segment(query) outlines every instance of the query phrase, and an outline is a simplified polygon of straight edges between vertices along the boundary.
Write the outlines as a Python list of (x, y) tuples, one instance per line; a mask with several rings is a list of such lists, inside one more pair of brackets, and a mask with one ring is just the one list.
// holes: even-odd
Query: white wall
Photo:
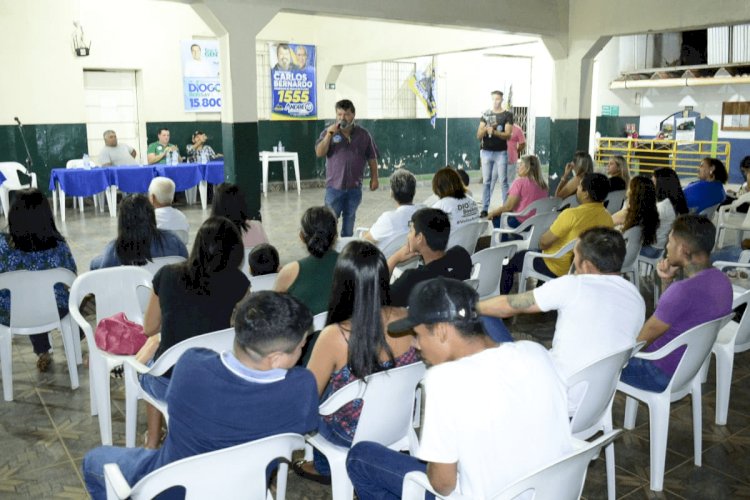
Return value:
[[(183, 112), (180, 48), (179, 41), (197, 37), (213, 37), (212, 32), (190, 6), (178, 3), (140, 0), (37, 0), (24, 2), (0, 0), (0, 60), (10, 62), (0, 81), (0, 124), (13, 124), (13, 116), (17, 116), (27, 123), (80, 123), (85, 121), (83, 83), (83, 70), (88, 69), (126, 69), (139, 71), (140, 87), (141, 120), (190, 121), (204, 119), (218, 119), (219, 115)], [(83, 26), (86, 38), (92, 42), (90, 57), (75, 57), (72, 47), (73, 21), (79, 21)]]

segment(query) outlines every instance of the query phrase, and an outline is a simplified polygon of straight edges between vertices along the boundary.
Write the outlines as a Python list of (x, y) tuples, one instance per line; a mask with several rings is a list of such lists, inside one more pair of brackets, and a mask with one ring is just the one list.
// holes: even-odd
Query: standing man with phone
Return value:
[(377, 148), (369, 132), (355, 124), (355, 107), (350, 100), (345, 99), (336, 102), (336, 121), (322, 132), (315, 145), (316, 156), (320, 158), (326, 157), (326, 184), (325, 205), (333, 210), (337, 218), (343, 215), (341, 237), (352, 236), (357, 208), (362, 200), (362, 182), (366, 164), (370, 169), (370, 180), (369, 185), (371, 192), (379, 188), (377, 164)]
[(480, 154), (483, 183), (483, 207), (480, 215), (483, 219), (487, 215), (493, 190), (498, 180), (501, 184), (502, 199), (501, 203), (504, 203), (508, 195), (509, 186), (508, 177), (508, 168), (507, 141), (511, 136), (513, 128), (513, 114), (502, 107), (503, 95), (501, 91), (496, 90), (491, 92), (493, 107), (482, 114), (477, 132), (477, 138), (481, 143), (481, 150)]

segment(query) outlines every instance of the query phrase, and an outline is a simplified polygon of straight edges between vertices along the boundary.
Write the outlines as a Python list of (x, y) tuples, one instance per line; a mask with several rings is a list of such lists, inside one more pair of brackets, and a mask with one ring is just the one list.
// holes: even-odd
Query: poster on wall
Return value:
[(221, 112), (221, 87), (219, 73), (220, 64), (219, 59), (219, 42), (215, 40), (182, 40), (181, 45), (181, 55), (183, 71), (183, 84), (184, 106), (185, 111), (194, 112)]
[(271, 120), (294, 120), (315, 119), (317, 114), (316, 83), (316, 48), (312, 45), (291, 44), (283, 43), (270, 43), (269, 47), (272, 96)]
[(675, 139), (679, 141), (695, 141), (695, 128), (696, 122), (694, 117), (689, 117), (687, 118), (676, 118), (676, 124)]
[(414, 75), (409, 78), (408, 83), (410, 88), (422, 103), (426, 110), (433, 128), (435, 128), (437, 112), (436, 89), (435, 66), (435, 59), (434, 56), (426, 63), (425, 58), (421, 58), (417, 63)]

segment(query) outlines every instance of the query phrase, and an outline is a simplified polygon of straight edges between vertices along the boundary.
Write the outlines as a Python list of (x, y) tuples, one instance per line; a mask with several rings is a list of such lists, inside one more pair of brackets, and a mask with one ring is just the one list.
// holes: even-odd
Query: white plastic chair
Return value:
[[(31, 187), (37, 188), (37, 178), (35, 173), (28, 173), (27, 169), (22, 164), (15, 162), (0, 162), (0, 171), (6, 179), (0, 186), (0, 204), (7, 219), (9, 211), (9, 192), (24, 189)], [(31, 177), (31, 184), (21, 184), (19, 179), (18, 172), (20, 172)]]
[(402, 247), (406, 244), (408, 232), (398, 235), (397, 235), (386, 241), (382, 242), (378, 242), (378, 247), (381, 251), (385, 257), (387, 259)]
[(161, 376), (174, 366), (184, 352), (192, 348), (206, 348), (220, 353), (232, 349), (235, 336), (234, 328), (228, 328), (223, 330), (208, 333), (187, 339), (169, 348), (149, 367), (139, 362), (134, 358), (125, 358), (124, 363), (125, 395), (126, 407), (126, 447), (135, 447), (138, 410), (138, 399), (144, 399), (158, 409), (168, 422), (167, 406), (166, 401), (156, 399), (143, 390), (139, 382), (138, 375)]
[[(362, 441), (372, 441), (396, 450), (408, 449), (413, 430), (412, 423), (416, 387), (424, 375), (426, 366), (421, 362), (382, 371), (366, 377), (366, 381), (358, 380), (340, 389), (320, 405), (319, 411), (320, 415), (329, 415), (335, 412), (345, 404), (357, 399), (363, 399), (362, 410), (352, 444)], [(353, 487), (348, 477), (345, 463), (349, 448), (332, 444), (319, 434), (306, 437), (307, 442), (326, 456), (330, 465), (332, 485), (332, 500), (351, 500), (353, 496)], [(386, 411), (388, 418), (383, 418)]]
[[(476, 272), (476, 276), (479, 281), (479, 285), (477, 289), (480, 299), (492, 297), (500, 294), (500, 279), (503, 267), (507, 262), (516, 252), (516, 245), (512, 245), (490, 247), (473, 254), (471, 257), (473, 265), (478, 268)], [(472, 278), (476, 277), (473, 272)]]
[[(715, 421), (716, 425), (726, 425), (727, 419), (734, 360), (734, 354), (750, 350), (750, 311), (745, 309), (739, 322), (732, 320), (722, 327), (711, 350), (715, 357), (716, 371), (716, 402)], [(744, 304), (747, 307), (750, 302), (750, 291), (747, 291), (733, 300), (732, 308), (735, 309)]]
[(633, 278), (633, 283), (638, 290), (640, 290), (640, 283), (639, 279), (640, 275), (638, 265), (639, 267), (638, 259), (642, 246), (641, 240), (642, 236), (642, 229), (639, 225), (630, 228), (623, 233), (623, 237), (626, 243), (626, 252), (621, 269), (621, 274), (632, 274)]
[(155, 275), (158, 270), (167, 265), (175, 264), (185, 262), (186, 258), (179, 256), (164, 256), (162, 257), (154, 257), (151, 261), (147, 261), (147, 263), (141, 267), (147, 270), (152, 276)]
[(451, 231), (446, 249), (449, 249), (455, 246), (462, 246), (471, 256), (475, 251), (477, 241), (484, 230), (487, 227), (488, 221), (484, 220), (480, 220), (472, 222), (468, 222), (457, 228), (451, 228)]
[(616, 388), (627, 396), (626, 401), (624, 427), (630, 430), (634, 428), (639, 399), (647, 404), (649, 411), (650, 439), (650, 471), (651, 491), (662, 491), (663, 485), (667, 440), (669, 424), (669, 413), (671, 402), (679, 400), (691, 394), (693, 423), (694, 455), (695, 466), (702, 466), (702, 443), (701, 368), (709, 354), (723, 322), (732, 316), (728, 316), (701, 324), (683, 333), (656, 351), (650, 352), (640, 352), (633, 357), (649, 360), (662, 359), (680, 347), (687, 346), (668, 386), (660, 393), (648, 391), (631, 386), (621, 381)]
[[(95, 212), (98, 206), (100, 212), (105, 212), (105, 190), (92, 196)], [(66, 169), (75, 168), (84, 168), (84, 164), (82, 159), (72, 159), (66, 162)], [(84, 197), (73, 197), (73, 209), (76, 209), (76, 202), (78, 202), (80, 212), (84, 212)]]
[[(571, 431), (574, 437), (580, 439), (587, 439), (602, 431), (606, 434), (613, 430), (612, 417), (612, 406), (621, 371), (630, 358), (633, 348), (628, 348), (604, 357), (590, 364), (568, 377), (567, 382), (569, 396), (575, 395), (578, 399), (578, 404), (571, 421)], [(616, 499), (614, 444), (609, 444), (605, 449), (606, 461), (608, 498), (612, 500)]]
[(558, 208), (563, 209), (570, 208), (574, 208), (580, 205), (578, 198), (576, 193), (575, 193), (561, 200)]
[(240, 266), (240, 269), (250, 281), (252, 277), (250, 272), (249, 263), (249, 255), (254, 247), (244, 247), (244, 255), (243, 260)]
[(705, 208), (699, 212), (698, 213), (698, 214), (706, 217), (713, 222), (714, 217), (719, 206), (719, 204), (716, 204)]
[(622, 209), (625, 200), (626, 194), (626, 190), (622, 190), (610, 191), (603, 203), (604, 207), (605, 207), (611, 215), (615, 213)]
[(108, 500), (124, 499), (141, 500), (151, 499), (166, 489), (176, 486), (184, 486), (186, 500), (208, 499), (212, 498), (226, 500), (274, 500), (266, 488), (266, 467), (273, 459), (284, 458), (279, 463), (276, 500), (285, 500), (288, 464), (293, 452), (304, 447), (304, 438), (299, 434), (286, 433), (183, 459), (172, 463), (153, 471), (131, 487), (122, 474), (118, 465), (113, 463), (104, 465), (104, 473)]
[(0, 363), (2, 367), (3, 393), (5, 401), (13, 401), (12, 358), (12, 336), (46, 333), (57, 328), (61, 333), (71, 382), (71, 389), (79, 388), (79, 382), (76, 359), (76, 347), (70, 315), (60, 318), (53, 286), (59, 282), (70, 287), (76, 278), (75, 272), (62, 268), (45, 270), (35, 271), (22, 270), (0, 273), (0, 290), (9, 290), (10, 298), (10, 326), (0, 325)]
[(256, 292), (266, 290), (273, 290), (278, 274), (279, 273), (274, 273), (270, 274), (250, 277), (251, 291)]
[(151, 288), (152, 276), (147, 270), (136, 266), (121, 266), (90, 271), (78, 276), (71, 287), (69, 303), (70, 313), (77, 324), (85, 332), (88, 347), (91, 407), (92, 415), (98, 415), (102, 445), (112, 445), (112, 432), (110, 398), (110, 370), (121, 365), (128, 356), (113, 355), (99, 349), (94, 338), (94, 329), (80, 312), (80, 305), (85, 296), (91, 294), (95, 295), (96, 311), (96, 326), (101, 319), (123, 312), (129, 320), (142, 324), (143, 316), (137, 293), (139, 287)]
[[(558, 216), (558, 212), (545, 212), (533, 216), (527, 219), (516, 228), (501, 229), (493, 229), (492, 234), (492, 246), (513, 245), (517, 246), (517, 251), (528, 250), (535, 250), (539, 249), (539, 241), (541, 237), (550, 227)], [(524, 239), (501, 242), (502, 235), (512, 235), (521, 236)]]
[[(659, 282), (656, 278), (655, 272), (657, 264), (664, 258), (664, 251), (663, 248), (657, 257), (649, 257), (639, 254), (636, 260), (636, 268), (640, 276), (647, 276), (654, 273), (653, 286), (654, 305), (657, 303), (660, 295), (660, 286)], [(645, 273), (641, 273), (641, 271), (645, 271)]]
[(572, 252), (577, 242), (576, 238), (560, 249), (557, 253), (549, 255), (541, 252), (527, 252), (525, 255), (521, 274), (519, 281), (518, 293), (525, 293), (527, 286), (527, 280), (530, 278), (545, 282), (554, 279), (535, 270), (533, 264), (534, 259), (541, 258), (549, 258), (551, 259), (560, 258), (570, 252)]
[[(526, 492), (533, 491), (533, 500), (576, 500), (580, 498), (583, 488), (589, 463), (600, 452), (601, 448), (609, 445), (623, 431), (617, 430), (603, 435), (591, 443), (584, 441), (574, 440), (574, 450), (555, 461), (531, 473), (494, 495), (490, 494), (483, 497), (489, 500), (511, 500)], [(447, 497), (439, 495), (433, 490), (426, 475), (422, 472), (409, 472), (404, 479), (401, 499), (406, 500), (423, 500), (425, 491), (429, 491), (439, 499), (454, 500), (472, 500), (468, 497), (455, 493)]]
[(313, 331), (322, 331), (326, 324), (328, 312), (324, 311), (313, 316)]
[(527, 216), (532, 212), (536, 215), (555, 211), (560, 205), (562, 201), (559, 197), (549, 197), (536, 200), (529, 205), (521, 212), (506, 212), (501, 214), (500, 219), (500, 228), (509, 228), (508, 223), (508, 218), (511, 217)]

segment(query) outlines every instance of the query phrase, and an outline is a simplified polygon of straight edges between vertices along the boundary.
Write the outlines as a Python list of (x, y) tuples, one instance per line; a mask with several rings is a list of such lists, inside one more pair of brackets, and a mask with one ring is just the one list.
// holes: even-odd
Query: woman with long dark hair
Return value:
[(337, 220), (335, 214), (327, 207), (323, 206), (309, 207), (302, 216), (299, 236), (309, 255), (297, 261), (289, 263), (282, 267), (274, 287), (276, 292), (286, 292), (294, 296), (307, 306), (314, 315), (325, 311), (328, 304), (332, 286), (333, 272), (339, 254), (334, 249), (337, 236)]
[(695, 212), (700, 212), (709, 207), (722, 203), (726, 197), (724, 186), (728, 179), (728, 173), (723, 162), (715, 158), (707, 157), (702, 159), (698, 172), (698, 180), (689, 184), (684, 190), (685, 197), (689, 208), (695, 210)]
[(237, 185), (229, 183), (222, 183), (215, 187), (211, 215), (226, 217), (236, 225), (242, 236), (243, 246), (246, 248), (251, 248), (263, 243), (268, 243), (268, 239), (266, 234), (260, 221), (254, 220), (250, 217), (245, 198), (243, 193)]
[[(66, 240), (57, 230), (48, 201), (43, 193), (35, 188), (15, 191), (15, 199), (9, 210), (7, 233), (0, 233), (0, 273), (22, 270), (36, 271), (58, 268), (65, 268), (77, 273), (75, 261)], [(37, 355), (37, 369), (42, 372), (46, 371), (51, 361), (49, 337), (47, 333), (29, 335), (34, 351)], [(12, 299), (8, 290), (1, 290), (0, 295), (0, 323), (6, 326), (10, 324), (10, 304)], [(68, 291), (61, 283), (55, 286), (56, 303), (61, 317), (68, 313)]]
[[(413, 346), (410, 335), (395, 337), (387, 334), (387, 324), (406, 316), (406, 309), (391, 307), (388, 265), (382, 253), (372, 243), (364, 241), (353, 241), (344, 248), (336, 264), (326, 326), (321, 333), (314, 347), (308, 366), (316, 378), (319, 393), (322, 398), (354, 381), (380, 371), (418, 361), (418, 356)], [(346, 405), (330, 416), (322, 417), (319, 432), (329, 441), (342, 446), (350, 446), (353, 438), (361, 411), (361, 400)], [(297, 462), (294, 468), (301, 476), (318, 481), (325, 481), (330, 472), (324, 456), (316, 452), (314, 463)]]
[(564, 169), (564, 172), (556, 189), (555, 196), (564, 199), (576, 193), (578, 186), (585, 175), (594, 172), (594, 165), (593, 160), (589, 154), (585, 151), (580, 150), (575, 152), (574, 156), (571, 162), (567, 163)]
[(667, 167), (663, 167), (655, 170), (652, 175), (652, 179), (656, 189), (657, 209), (659, 216), (660, 223), (657, 230), (656, 243), (651, 247), (644, 247), (641, 252), (643, 256), (652, 257), (658, 257), (665, 248), (672, 225), (677, 216), (688, 213), (688, 208), (686, 200), (679, 178), (673, 169)]
[(628, 190), (626, 206), (612, 217), (616, 226), (620, 226), (623, 233), (633, 227), (639, 226), (642, 230), (641, 237), (642, 248), (647, 248), (656, 243), (656, 233), (660, 223), (657, 207), (655, 186), (651, 180), (643, 176), (636, 176), (631, 179)]
[[(225, 217), (209, 217), (198, 231), (189, 257), (186, 262), (162, 267), (154, 276), (152, 292), (144, 318), (144, 333), (151, 337), (144, 348), (147, 353), (155, 351), (154, 360), (173, 345), (189, 338), (229, 327), (234, 307), (248, 291), (249, 281), (239, 268), (243, 258), (243, 248), (240, 234), (235, 225)], [(147, 405), (148, 425), (146, 448), (157, 448), (160, 439), (161, 415), (153, 406)], [(156, 377), (145, 375), (140, 382), (145, 390), (157, 399), (164, 399), (169, 381), (168, 376)], [(139, 358), (149, 357), (141, 351)], [(161, 332), (160, 340), (153, 336)]]
[(171, 256), (178, 256), (187, 257), (187, 250), (185, 245), (173, 232), (157, 229), (154, 209), (146, 196), (141, 194), (126, 196), (119, 205), (118, 228), (117, 237), (105, 246), (103, 253), (93, 259), (90, 264), (90, 270), (125, 265), (131, 265), (142, 266), (156, 257)]

